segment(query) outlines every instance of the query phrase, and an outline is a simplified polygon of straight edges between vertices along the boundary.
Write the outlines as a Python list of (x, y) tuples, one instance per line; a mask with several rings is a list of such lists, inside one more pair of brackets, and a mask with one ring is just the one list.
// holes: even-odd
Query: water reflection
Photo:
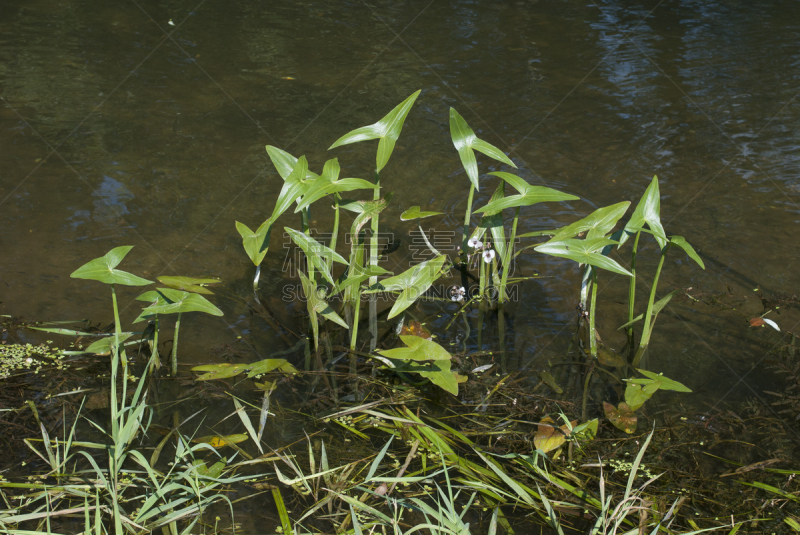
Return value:
[[(0, 116), (0, 200), (0, 228), (7, 254), (0, 259), (0, 271), (7, 290), (2, 312), (36, 317), (44, 296), (71, 295), (53, 315), (104, 317), (107, 305), (84, 296), (66, 275), (87, 259), (104, 254), (113, 245), (136, 244), (131, 262), (150, 278), (162, 274), (219, 275), (243, 301), (222, 304), (229, 318), (241, 318), (261, 349), (278, 342), (266, 326), (250, 320), (245, 303), (252, 272), (233, 227), (234, 219), (255, 227), (267, 216), (281, 181), (268, 165), (263, 146), (269, 143), (308, 157), (314, 170), (333, 155), (340, 158), (346, 176), (370, 177), (374, 146), (351, 146), (329, 153), (325, 149), (344, 132), (373, 121), (417, 88), (424, 89), (385, 175), (385, 186), (398, 194), (384, 217), (398, 234), (410, 230), (398, 222), (399, 213), (412, 204), (446, 212), (440, 230), (459, 233), (467, 182), (450, 142), (446, 109), (457, 106), (480, 136), (508, 151), (527, 180), (581, 195), (584, 201), (526, 209), (519, 233), (552, 228), (614, 201), (637, 199), (654, 173), (659, 175), (668, 230), (693, 242), (710, 265), (706, 274), (671, 258), (666, 285), (749, 292), (756, 283), (767, 291), (794, 291), (800, 281), (798, 271), (786, 269), (800, 253), (795, 233), (800, 195), (796, 93), (800, 86), (800, 7), (793, 3), (780, 6), (682, 1), (665, 4), (520, 2), (380, 3), (207, 3), (191, 14), (192, 6), (143, 4), (143, 9), (84, 0), (63, 6), (50, 2), (0, 5), (0, 92), (6, 108)], [(519, 302), (510, 305), (522, 360), (533, 365), (560, 344), (555, 335), (571, 324), (577, 297), (576, 271), (566, 263), (527, 254), (520, 259), (520, 271), (539, 271), (544, 278), (522, 283)], [(731, 361), (744, 370), (751, 356), (740, 340), (754, 335), (711, 315), (698, 319), (703, 333), (723, 333), (713, 346), (731, 352)], [(281, 269), (285, 251), (277, 251), (265, 264), (263, 289), (279, 301), (283, 284), (290, 282)], [(697, 341), (675, 320), (661, 340), (691, 347)], [(622, 314), (612, 306), (601, 327), (612, 338)], [(484, 176), (475, 203), (486, 203), (496, 183)], [(189, 17), (169, 41), (157, 27)], [(617, 281), (603, 289), (612, 304), (624, 294)], [(718, 366), (707, 346), (697, 345), (698, 360)], [(55, 156), (39, 169), (36, 161), (49, 153), (48, 142), (69, 165)], [(313, 217), (325, 229), (331, 216), (320, 209)], [(224, 329), (218, 344), (235, 340), (235, 329)], [(212, 344), (198, 328), (197, 349)], [(687, 303), (679, 309), (686, 318), (698, 313)], [(293, 323), (295, 310), (277, 302)], [(481, 159), (483, 171), (502, 169)], [(289, 214), (278, 225), (297, 224)], [(392, 265), (408, 264), (398, 255)], [(43, 280), (34, 290), (28, 280)]]

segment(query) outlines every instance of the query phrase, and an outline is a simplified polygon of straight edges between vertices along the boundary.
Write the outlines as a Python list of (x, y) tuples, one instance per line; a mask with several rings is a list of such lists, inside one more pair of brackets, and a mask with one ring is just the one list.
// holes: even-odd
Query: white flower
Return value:
[(493, 249), (489, 249), (487, 250), (486, 250), (482, 253), (484, 262), (486, 263), (490, 263), (495, 257), (495, 252)]
[(458, 287), (454, 286), (450, 288), (450, 292), (451, 300), (455, 302), (462, 301), (466, 293), (465, 287)]
[(468, 244), (470, 247), (475, 248), (481, 248), (483, 245), (481, 241), (476, 237), (473, 237), (469, 239)]

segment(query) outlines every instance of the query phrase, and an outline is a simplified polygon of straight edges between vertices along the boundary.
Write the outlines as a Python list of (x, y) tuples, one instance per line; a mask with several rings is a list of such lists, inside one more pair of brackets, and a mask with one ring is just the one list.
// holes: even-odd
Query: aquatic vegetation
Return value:
[[(456, 109), (450, 109), (450, 135), (470, 183), (460, 248), (455, 258), (435, 249), (419, 222), (443, 214), (417, 206), (406, 207), (399, 220), (416, 226), (432, 256), (396, 274), (381, 268), (378, 239), (385, 210), (395, 198), (386, 189), (390, 157), (420, 91), (416, 91), (376, 123), (349, 131), (329, 148), (378, 139), (374, 178), (343, 178), (339, 158), (327, 159), (319, 175), (311, 170), (307, 159), (268, 145), (266, 151), (283, 184), (268, 218), (255, 229), (236, 221), (246, 255), (255, 267), (252, 297), (273, 326), (280, 325), (260, 299), (258, 283), (273, 227), (282, 229), (304, 257), (297, 274), (308, 314), (304, 332), (293, 340), (280, 333), (288, 347), (257, 361), (195, 365), (192, 385), (218, 384), (216, 398), (231, 399), (239, 428), (186, 435), (180, 428), (198, 413), (167, 427), (155, 425), (149, 398), (159, 395), (159, 339), (164, 315), (177, 314), (169, 365), (176, 380), (178, 339), (183, 314), (196, 311), (221, 317), (223, 311), (206, 298), (217, 278), (159, 277), (160, 287), (136, 297), (147, 305), (134, 323), (148, 322), (142, 333), (122, 329), (114, 285), (145, 286), (152, 282), (117, 268), (132, 247), (119, 247), (77, 269), (71, 276), (111, 285), (114, 334), (40, 326), (41, 330), (95, 340), (80, 352), (109, 357), (108, 423), (81, 416), (103, 438), (90, 442), (75, 441), (76, 420), (61, 440), (52, 438), (41, 422), (41, 446), (25, 442), (47, 466), (43, 482), (21, 486), (0, 480), (0, 487), (25, 489), (20, 506), (0, 511), (0, 526), (11, 532), (51, 532), (51, 520), (73, 509), (85, 513), (84, 532), (142, 533), (162, 527), (172, 533), (190, 533), (216, 502), (234, 513), (227, 489), (249, 483), (271, 492), (283, 532), (333, 531), (452, 534), (513, 532), (513, 515), (521, 513), (561, 534), (565, 526), (598, 535), (642, 530), (701, 533), (691, 519), (671, 528), (681, 503), (680, 498), (667, 507), (664, 490), (652, 491), (659, 460), (641, 466), (655, 430), (645, 437), (634, 437), (639, 411), (657, 391), (690, 392), (682, 383), (647, 369), (645, 358), (656, 319), (677, 292), (655, 299), (667, 251), (678, 247), (703, 268), (702, 260), (682, 236), (667, 236), (660, 222), (659, 184), (655, 176), (623, 229), (615, 230), (631, 205), (627, 201), (603, 207), (565, 227), (518, 234), (520, 219), (533, 204), (579, 200), (578, 196), (537, 185), (507, 171), (492, 171), (485, 177), (497, 183), (486, 205), (473, 209), (474, 194), (481, 184), (475, 150), (510, 168), (517, 165), (496, 147), (479, 138)], [(517, 256), (527, 250), (576, 262), (581, 272), (575, 353), (534, 374), (507, 373), (505, 310), (515, 284), (532, 277), (512, 272)], [(267, 453), (263, 437), (279, 399), (275, 392), (285, 384), (304, 398), (316, 418), (300, 412), (325, 437), (307, 443), (308, 468), (286, 447)], [(603, 343), (597, 325), (599, 269), (629, 278), (627, 348), (619, 354)], [(448, 349), (416, 314), (423, 299), (437, 304), (440, 313), (463, 319), (470, 338), (468, 312), (478, 307), (477, 351)], [(634, 318), (638, 245), (642, 233), (653, 235), (661, 253), (643, 314)], [(623, 431), (636, 460), (619, 460), (599, 436), (615, 432), (611, 426)], [(312, 228), (312, 211), (321, 203), (334, 211), (329, 240)], [(483, 349), (481, 334), (486, 317), (497, 317), (499, 351)], [(1, 346), (17, 365), (32, 364), (34, 346)], [(630, 270), (609, 256), (633, 236)], [(147, 361), (137, 378), (125, 351), (137, 345)], [(265, 484), (252, 465), (269, 463), (280, 486)], [(462, 277), (447, 296), (437, 295), (436, 284), (456, 272)], [(348, 393), (340, 394), (338, 361), (349, 356)], [(348, 240), (340, 240), (342, 211), (352, 214)], [(301, 226), (274, 226), (293, 208)], [(615, 502), (606, 490), (627, 478), (621, 499)], [(260, 396), (260, 406), (238, 390), (243, 384)], [(372, 191), (369, 199), (345, 199), (343, 193)], [(791, 501), (790, 494), (763, 485), (757, 488)], [(290, 355), (303, 351), (306, 366), (296, 368)], [(328, 457), (335, 447), (337, 457), (359, 455), (338, 465)], [(391, 306), (379, 312), (378, 296), (391, 297)], [(144, 441), (150, 431), (165, 435), (156, 443)], [(377, 454), (371, 444), (387, 435), (387, 440)], [(522, 238), (541, 238), (537, 243), (519, 247)], [(621, 399), (607, 402), (610, 384)], [(175, 445), (168, 464), (161, 453)], [(634, 328), (643, 323), (638, 345)], [(360, 306), (370, 303), (364, 322)], [(148, 460), (144, 443), (154, 448)], [(554, 398), (533, 393), (540, 388)]]
[(43, 343), (35, 346), (27, 342), (27, 344), (0, 344), (0, 380), (5, 379), (14, 374), (31, 370), (35, 373), (50, 367), (60, 370), (64, 369), (65, 364), (63, 362), (65, 355), (59, 350)]

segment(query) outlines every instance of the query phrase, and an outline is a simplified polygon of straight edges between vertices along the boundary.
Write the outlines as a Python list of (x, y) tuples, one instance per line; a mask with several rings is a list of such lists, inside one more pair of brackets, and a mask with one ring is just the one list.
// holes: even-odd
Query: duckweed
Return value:
[(66, 367), (63, 362), (64, 356), (55, 349), (49, 347), (45, 344), (33, 345), (28, 343), (24, 345), (20, 344), (6, 344), (0, 345), (0, 379), (5, 379), (16, 373), (30, 371), (37, 373), (45, 366), (52, 366), (58, 370), (62, 370)]

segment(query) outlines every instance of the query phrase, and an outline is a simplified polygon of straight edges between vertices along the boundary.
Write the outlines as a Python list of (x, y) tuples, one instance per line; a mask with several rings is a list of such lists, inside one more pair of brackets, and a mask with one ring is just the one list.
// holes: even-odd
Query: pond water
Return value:
[[(181, 335), (182, 363), (211, 362), (211, 348), (245, 340), (244, 359), (264, 358), (287, 345), (248, 308), (253, 270), (233, 224), (238, 219), (255, 229), (270, 214), (282, 182), (266, 156), (267, 143), (306, 157), (318, 173), (326, 159), (338, 156), (345, 176), (371, 178), (375, 141), (326, 151), (333, 141), (355, 127), (373, 123), (415, 90), (422, 89), (381, 181), (395, 196), (381, 220), (402, 242), (384, 266), (397, 272), (422, 254), (399, 214), (414, 204), (446, 214), (424, 226), (458, 243), (469, 184), (449, 137), (448, 107), (455, 106), (480, 136), (508, 153), (526, 180), (574, 194), (582, 200), (523, 209), (519, 233), (565, 225), (599, 207), (625, 200), (637, 201), (654, 175), (659, 176), (666, 233), (686, 237), (707, 264), (703, 272), (682, 254), (670, 254), (662, 275), (659, 296), (676, 287), (701, 300), (675, 299), (656, 327), (650, 365), (695, 390), (679, 400), (699, 407), (752, 398), (770, 402), (762, 392), (775, 378), (763, 364), (796, 328), (800, 316), (792, 303), (769, 315), (784, 331), (748, 328), (748, 319), (764, 312), (756, 288), (766, 296), (795, 293), (799, 285), (800, 220), (800, 5), (796, 2), (693, 1), (603, 2), (551, 1), (234, 2), (202, 1), (61, 2), (8, 0), (0, 8), (0, 312), (35, 320), (88, 319), (111, 322), (107, 289), (96, 283), (68, 278), (75, 268), (119, 245), (136, 246), (121, 267), (152, 280), (159, 275), (216, 276), (224, 280), (226, 298), (213, 299), (225, 312), (224, 318), (187, 317)], [(541, 278), (522, 283), (510, 308), (512, 367), (535, 369), (566, 349), (575, 319), (580, 275), (574, 263), (531, 254), (522, 257), (518, 270)], [(261, 294), (286, 323), (302, 331), (303, 304), (282, 299), (290, 278), (282, 231), (275, 231), (262, 276)], [(624, 321), (625, 279), (601, 274), (599, 329), (611, 346), (621, 347), (625, 338), (614, 330)], [(505, 168), (480, 157), (482, 179), (475, 206), (485, 204), (497, 181), (484, 173)], [(141, 308), (134, 289), (121, 291), (124, 321), (134, 319)], [(652, 242), (640, 254), (640, 268), (650, 278), (658, 259)], [(711, 294), (737, 303), (736, 310), (703, 302)], [(312, 224), (329, 229), (332, 216), (319, 208)], [(285, 214), (279, 226), (300, 226), (296, 218)]]

